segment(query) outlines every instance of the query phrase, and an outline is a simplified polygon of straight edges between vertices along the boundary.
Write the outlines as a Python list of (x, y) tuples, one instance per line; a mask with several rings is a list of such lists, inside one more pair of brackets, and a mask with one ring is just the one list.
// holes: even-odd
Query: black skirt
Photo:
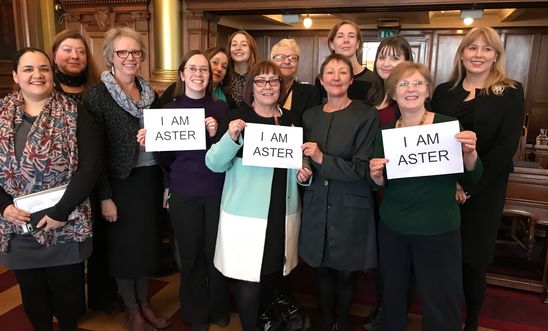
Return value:
[(111, 178), (112, 198), (117, 207), (118, 217), (116, 222), (107, 224), (109, 266), (111, 275), (116, 278), (136, 278), (151, 275), (158, 271), (160, 258), (161, 238), (161, 228), (164, 212), (162, 208), (162, 196), (163, 192), (161, 171), (158, 166), (132, 168), (131, 174), (126, 179)]

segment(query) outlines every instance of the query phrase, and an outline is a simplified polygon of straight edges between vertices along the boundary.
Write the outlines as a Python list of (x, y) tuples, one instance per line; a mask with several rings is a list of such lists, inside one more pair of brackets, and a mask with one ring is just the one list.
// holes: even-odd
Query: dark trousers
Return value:
[(83, 312), (82, 303), (84, 299), (81, 289), (83, 280), (84, 263), (78, 263), (76, 264), (66, 265), (51, 267), (19, 270), (15, 270), (15, 275), (20, 287), (21, 296), (24, 309), (35, 330), (40, 331), (53, 331), (52, 320), (54, 315), (58, 318), (60, 331), (72, 331), (76, 329), (78, 319)]
[(219, 218), (220, 208), (220, 197), (202, 197), (172, 192), (169, 204), (170, 216), (180, 258), (180, 296), (182, 319), (188, 323), (199, 324), (204, 324), (211, 320), (215, 321), (226, 317), (229, 312), (229, 301), (228, 280), (215, 268), (213, 263)]
[(487, 264), (476, 263), (478, 264), (463, 264), (462, 268), (463, 280), (463, 286), (467, 312), (466, 319), (466, 324), (472, 326), (477, 326), (479, 321), (479, 316), (484, 300), (486, 288), (486, 274)]
[(257, 327), (258, 317), (272, 304), (274, 297), (274, 281), (278, 274), (272, 274), (268, 275), (261, 275), (261, 282), (252, 282), (240, 280), (235, 280), (235, 299), (239, 316), (243, 331), (256, 331)]
[(383, 308), (380, 331), (402, 331), (406, 329), (408, 298), (408, 291), (410, 279), (410, 273), (414, 270), (416, 283), (420, 292), (422, 309), (422, 330), (429, 331), (454, 331), (461, 330), (461, 304), (462, 284), (461, 261), (460, 230), (438, 235), (404, 235), (390, 229), (381, 223), (379, 230), (379, 242), (381, 265), (381, 271), (383, 279)]

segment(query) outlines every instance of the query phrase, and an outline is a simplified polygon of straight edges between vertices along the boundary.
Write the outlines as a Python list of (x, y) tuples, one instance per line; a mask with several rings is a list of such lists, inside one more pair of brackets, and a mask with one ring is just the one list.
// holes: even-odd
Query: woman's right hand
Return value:
[(136, 136), (137, 140), (141, 147), (143, 147), (145, 146), (146, 130), (145, 128), (140, 128)]
[(458, 204), (464, 204), (466, 201), (468, 197), (462, 186), (457, 182), (456, 186), (456, 190), (455, 197)]
[(384, 184), (384, 180), (383, 173), (384, 172), (385, 164), (389, 162), (389, 160), (384, 158), (374, 158), (369, 161), (370, 175), (371, 177), (375, 183), (382, 186)]
[(10, 204), (4, 211), (3, 216), (3, 218), (7, 220), (9, 222), (18, 225), (23, 225), (27, 223), (30, 219), (30, 213), (21, 209), (17, 208), (14, 204)]
[(241, 133), (245, 128), (246, 124), (243, 120), (239, 119), (235, 119), (230, 122), (228, 128), (228, 133), (232, 140), (236, 142), (237, 142), (239, 137)]
[(105, 220), (109, 222), (116, 222), (118, 217), (117, 212), (117, 208), (115, 204), (112, 199), (108, 199), (106, 200), (102, 200), (101, 203), (101, 209), (102, 215)]

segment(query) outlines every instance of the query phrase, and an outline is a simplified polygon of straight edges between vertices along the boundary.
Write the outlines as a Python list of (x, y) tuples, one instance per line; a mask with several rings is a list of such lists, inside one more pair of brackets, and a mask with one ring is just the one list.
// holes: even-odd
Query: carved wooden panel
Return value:
[(539, 133), (540, 128), (548, 128), (548, 33), (544, 34), (536, 34), (536, 38), (538, 41), (538, 50), (535, 55), (535, 61), (532, 61), (531, 69), (529, 72), (533, 74), (532, 89), (530, 96), (530, 106), (528, 132), (527, 141), (532, 144)]
[(151, 17), (148, 7), (149, 0), (118, 0), (114, 1), (100, 0), (60, 0), (65, 11), (64, 20), (66, 28), (79, 31), (87, 40), (90, 46), (93, 57), (101, 71), (106, 69), (102, 53), (104, 34), (107, 30), (115, 26), (127, 26), (134, 29), (140, 33), (144, 41), (147, 57), (141, 66), (141, 74), (146, 80), (150, 79), (150, 69), (152, 65), (154, 57), (154, 53), (150, 46), (152, 37), (150, 17)]

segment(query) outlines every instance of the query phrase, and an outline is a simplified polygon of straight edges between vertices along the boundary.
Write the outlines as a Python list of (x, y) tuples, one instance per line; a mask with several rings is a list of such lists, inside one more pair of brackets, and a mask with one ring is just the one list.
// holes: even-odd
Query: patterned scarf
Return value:
[[(29, 131), (26, 143), (21, 157), (18, 161), (15, 154), (15, 133), (23, 121), (24, 107), (24, 100), (21, 91), (16, 91), (0, 99), (0, 163), (2, 167), (0, 174), (0, 186), (10, 195), (14, 198), (52, 188), (68, 183), (73, 173), (78, 166), (77, 129), (77, 107), (70, 99), (54, 91), (51, 95)], [(31, 234), (41, 245), (49, 246), (69, 242), (80, 242), (91, 236), (91, 212), (89, 200), (85, 200), (69, 217), (69, 221), (64, 226), (49, 232), (38, 229)], [(22, 228), (7, 221), (0, 216), (0, 253), (7, 253), (9, 245), (9, 240), (16, 234), (22, 234)]]
[(104, 71), (101, 75), (101, 80), (105, 85), (108, 91), (117, 104), (128, 113), (137, 118), (143, 118), (143, 109), (149, 107), (155, 99), (155, 94), (150, 84), (140, 76), (136, 77), (141, 88), (140, 97), (141, 95), (141, 100), (134, 100), (124, 92), (110, 71)]

